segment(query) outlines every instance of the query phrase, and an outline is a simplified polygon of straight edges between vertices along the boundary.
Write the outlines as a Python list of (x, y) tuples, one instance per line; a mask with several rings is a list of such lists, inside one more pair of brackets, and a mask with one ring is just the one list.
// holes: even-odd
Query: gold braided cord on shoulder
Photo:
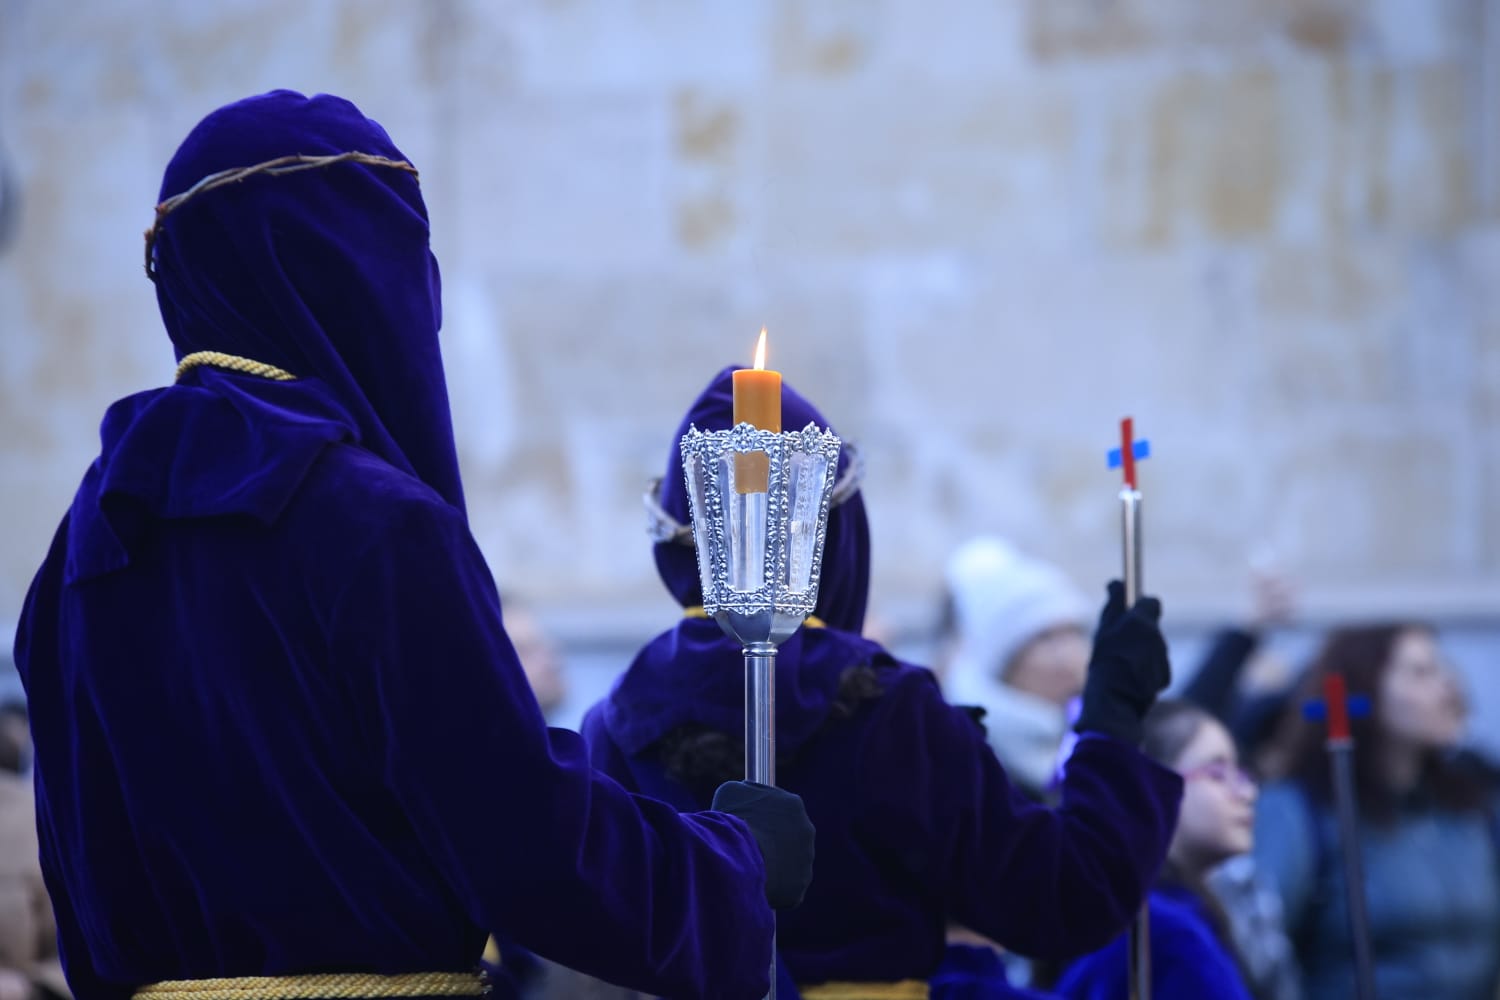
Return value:
[(799, 986), (799, 991), (804, 1000), (928, 1000), (930, 994), (928, 982), (919, 980), (905, 980), (897, 982), (830, 982), (808, 986)]
[(239, 356), (215, 351), (201, 351), (189, 354), (180, 361), (176, 371), (175, 379), (180, 381), (184, 374), (194, 368), (205, 366), (214, 367), (277, 381), (295, 381), (296, 376), (278, 367)]
[(140, 987), (133, 993), (133, 1000), (356, 1000), (362, 998), (409, 997), (414, 998), (481, 996), (487, 991), (478, 973), (420, 973), (396, 975), (379, 975), (367, 973), (343, 974), (314, 974), (266, 977), (242, 977), (190, 980), (168, 980)]
[(204, 177), (186, 190), (168, 198), (157, 205), (153, 224), (145, 233), (145, 268), (148, 279), (156, 280), (152, 262), (154, 246), (162, 224), (168, 214), (193, 198), (216, 188), (241, 181), (258, 174), (277, 176), (351, 162), (369, 166), (380, 166), (407, 172), (419, 179), (419, 173), (411, 162), (355, 151), (319, 156), (296, 154), (280, 157), (250, 166), (226, 169)]

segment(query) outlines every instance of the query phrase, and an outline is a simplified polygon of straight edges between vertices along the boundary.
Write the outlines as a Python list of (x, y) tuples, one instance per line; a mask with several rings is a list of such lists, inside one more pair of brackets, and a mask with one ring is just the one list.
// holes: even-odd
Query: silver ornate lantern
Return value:
[[(815, 607), (840, 443), (836, 436), (811, 424), (799, 432), (774, 433), (742, 423), (729, 431), (703, 432), (694, 427), (680, 441), (705, 613), (744, 648), (746, 671), (746, 779), (775, 784), (774, 661), (777, 647), (798, 630)], [(767, 462), (748, 489), (745, 481), (748, 455)]]
[[(680, 441), (705, 613), (743, 647), (745, 670), (745, 779), (774, 786), (776, 781), (775, 698), (775, 659), (778, 645), (795, 633), (815, 609), (840, 445), (838, 437), (811, 424), (799, 432), (772, 433), (743, 422), (729, 431), (703, 432), (693, 426)], [(773, 955), (768, 1000), (776, 1000), (776, 979)]]

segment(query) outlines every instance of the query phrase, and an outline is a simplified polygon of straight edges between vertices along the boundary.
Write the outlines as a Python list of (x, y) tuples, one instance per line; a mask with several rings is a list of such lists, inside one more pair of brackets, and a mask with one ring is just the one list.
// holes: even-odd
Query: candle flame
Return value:
[(767, 338), (767, 329), (763, 326), (760, 332), (754, 357), (754, 368), (757, 370), (765, 370), (765, 365)]

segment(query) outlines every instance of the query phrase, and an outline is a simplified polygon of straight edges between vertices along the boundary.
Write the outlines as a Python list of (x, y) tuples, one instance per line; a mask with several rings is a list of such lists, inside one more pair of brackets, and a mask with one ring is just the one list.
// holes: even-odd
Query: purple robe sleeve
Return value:
[(584, 716), (579, 730), (584, 739), (592, 766), (598, 770), (613, 777), (632, 792), (639, 792), (640, 788), (626, 779), (632, 772), (629, 761), (610, 735), (603, 717), (603, 705), (599, 704), (590, 709)]
[(972, 719), (943, 701), (934, 680), (923, 673), (885, 700), (888, 712), (872, 730), (862, 755), (860, 800), (868, 804), (860, 821), (862, 837), (924, 884), (942, 888), (944, 910), (955, 920), (1020, 953), (1039, 958), (1071, 957), (1100, 947), (1126, 926), (1157, 876), (1175, 827), (1182, 786), (1180, 777), (1109, 737), (1090, 735), (1081, 740), (1068, 765), (1060, 806), (1051, 809), (1035, 804), (1013, 786)]
[(503, 628), (492, 579), (460, 516), (446, 509), (416, 506), (355, 567), (332, 624), (334, 662), (363, 701), (368, 748), (440, 876), (477, 923), (555, 961), (632, 988), (673, 996), (760, 997), (766, 992), (773, 917), (763, 895), (764, 866), (752, 835), (738, 819), (719, 813), (679, 814), (668, 805), (630, 794), (589, 766), (585, 745), (577, 733), (547, 729)]
[[(62, 868), (61, 853), (58, 849), (41, 769), (37, 768), (34, 773), (40, 863), (56, 921), (58, 951), (70, 986), (75, 996), (99, 1000), (127, 1000), (131, 991), (118, 985), (106, 983), (98, 976), (70, 899), (60, 879)], [(65, 518), (54, 536), (48, 556), (30, 588), (23, 613), (23, 628), (18, 632), (16, 654), (18, 662), (26, 662), (32, 636), (39, 632), (36, 623), (56, 620), (68, 523)]]
[(80, 932), (80, 922), (73, 908), (73, 903), (59, 880), (62, 864), (55, 840), (51, 817), (46, 809), (47, 799), (39, 772), (35, 776), (37, 793), (39, 847), (40, 861), (56, 921), (58, 954), (64, 969), (68, 984), (74, 996), (85, 1000), (128, 1000), (132, 992), (129, 988), (103, 981), (96, 970), (87, 945)]

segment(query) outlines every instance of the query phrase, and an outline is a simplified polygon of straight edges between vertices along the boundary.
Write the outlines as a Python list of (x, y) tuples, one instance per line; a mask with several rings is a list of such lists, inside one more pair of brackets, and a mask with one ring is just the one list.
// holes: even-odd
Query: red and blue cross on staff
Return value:
[(1335, 742), (1346, 745), (1351, 741), (1350, 720), (1368, 716), (1371, 709), (1370, 697), (1362, 694), (1348, 695), (1346, 681), (1342, 674), (1331, 672), (1322, 680), (1323, 698), (1309, 700), (1301, 707), (1304, 718), (1312, 722), (1327, 722), (1327, 741), (1332, 746)]
[(1128, 417), (1121, 420), (1121, 446), (1108, 452), (1107, 456), (1109, 468), (1123, 467), (1123, 478), (1125, 487), (1134, 491), (1137, 487), (1135, 462), (1151, 457), (1150, 441), (1145, 439), (1135, 440), (1133, 433), (1133, 418)]
[(1365, 894), (1353, 756), (1354, 744), (1349, 719), (1370, 713), (1370, 701), (1365, 696), (1349, 696), (1344, 675), (1331, 671), (1323, 679), (1323, 699), (1305, 704), (1304, 713), (1308, 718), (1327, 721), (1326, 748), (1330, 762), (1331, 780), (1338, 830), (1355, 972), (1354, 997), (1358, 1000), (1375, 1000), (1374, 962)]
[[(1132, 607), (1141, 595), (1143, 585), (1141, 519), (1141, 495), (1137, 488), (1136, 462), (1150, 456), (1149, 441), (1134, 439), (1132, 417), (1121, 420), (1121, 447), (1108, 453), (1109, 468), (1122, 467), (1124, 484), (1118, 495), (1121, 505), (1122, 575), (1127, 607)], [(1152, 989), (1149, 912), (1144, 906), (1132, 922), (1129, 932), (1127, 948), (1127, 997), (1131, 1000), (1151, 1000)]]

